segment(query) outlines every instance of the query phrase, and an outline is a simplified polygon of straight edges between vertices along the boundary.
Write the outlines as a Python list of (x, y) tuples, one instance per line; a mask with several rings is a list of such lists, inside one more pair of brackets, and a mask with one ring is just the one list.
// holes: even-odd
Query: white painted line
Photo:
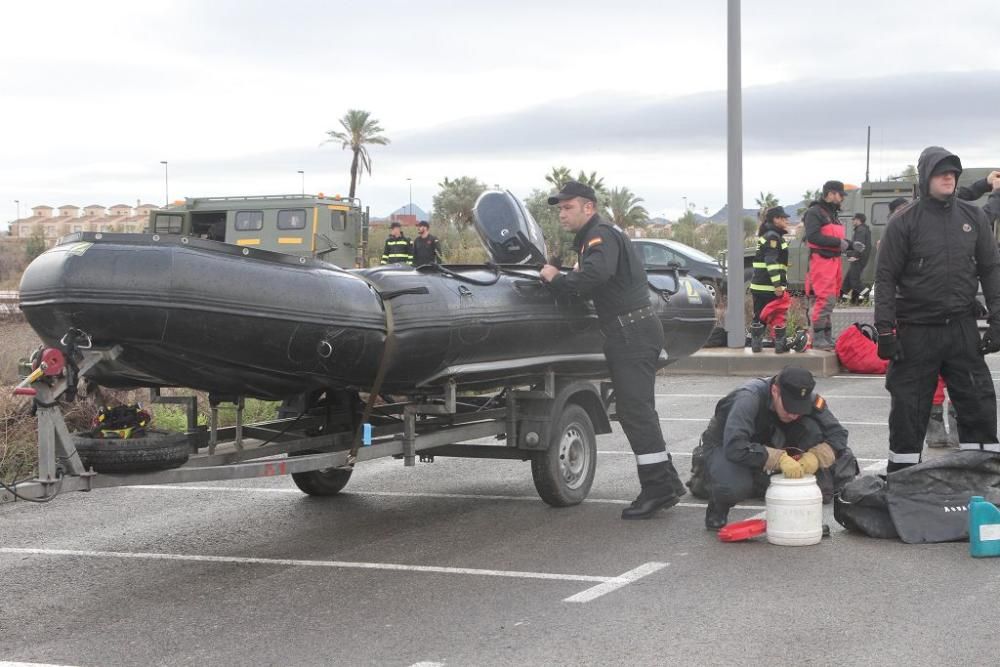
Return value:
[[(598, 455), (623, 455), (634, 456), (631, 451), (621, 450), (597, 450)], [(693, 452), (685, 452), (671, 451), (671, 456), (688, 457), (692, 456)], [(877, 459), (858, 458), (856, 459), (859, 463), (868, 462), (884, 462), (886, 459)]]
[[(676, 417), (672, 418), (659, 418), (659, 421), (664, 422), (702, 422), (707, 425), (709, 418), (685, 418)], [(862, 422), (840, 421), (840, 425), (851, 426), (885, 426), (887, 422)]]
[[(713, 394), (696, 394), (674, 393), (656, 393), (655, 397), (668, 397), (710, 399), (720, 400), (725, 395)], [(891, 397), (887, 395), (867, 396), (856, 395), (837, 395), (822, 393), (823, 399), (841, 399), (845, 400), (856, 399), (872, 399), (889, 400)]]
[(0, 547), (0, 552), (15, 555), (33, 555), (67, 557), (106, 558), (217, 563), (255, 565), (380, 570), (444, 574), (457, 574), (511, 578), (567, 581), (600, 582), (618, 581), (619, 577), (611, 577), (554, 573), (432, 566), (388, 563), (336, 561), (195, 555), (163, 553), (96, 551), (82, 550), (15, 548)]
[[(383, 497), (450, 499), (528, 501), (539, 502), (538, 496), (487, 495), (419, 492), (366, 491), (352, 492), (348, 491), (342, 495), (370, 496)], [(262, 493), (304, 495), (300, 490), (287, 488), (241, 487), (200, 486), (152, 485), (132, 485), (118, 488), (142, 490), (234, 492), (241, 493)], [(630, 505), (631, 500), (587, 498), (582, 502), (586, 504)], [(689, 503), (679, 502), (676, 507), (701, 508), (707, 507), (707, 503)], [(760, 509), (760, 506), (737, 505), (734, 509)]]
[(73, 667), (68, 665), (57, 665), (45, 663), (10, 662), (8, 661), (0, 661), (0, 667)]
[(861, 472), (864, 473), (871, 472), (875, 472), (886, 467), (887, 463), (887, 459), (878, 459), (872, 464), (862, 468)]
[(409, 667), (444, 667), (445, 663), (441, 662), (422, 661), (420, 662), (414, 663)]
[(619, 589), (631, 583), (667, 567), (669, 563), (650, 562), (640, 566), (608, 581), (594, 586), (563, 600), (565, 602), (585, 603)]

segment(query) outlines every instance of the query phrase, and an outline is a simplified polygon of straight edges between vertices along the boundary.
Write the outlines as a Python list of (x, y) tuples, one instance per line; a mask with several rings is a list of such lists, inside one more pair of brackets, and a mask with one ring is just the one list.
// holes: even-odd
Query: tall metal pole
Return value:
[(742, 216), (743, 208), (742, 155), (741, 48), (740, 0), (728, 0), (727, 21), (727, 41), (728, 63), (727, 96), (728, 119), (727, 123), (728, 171), (727, 177), (728, 233), (727, 290), (726, 329), (728, 333), (728, 347), (733, 348), (743, 348), (745, 344), (743, 261), (744, 238)]
[(297, 173), (301, 175), (301, 181), (302, 195), (303, 197), (305, 193), (304, 180), (304, 170), (298, 170)]
[(20, 220), (20, 201), (18, 200), (13, 200), (16, 205), (16, 220)]
[(160, 161), (161, 164), (164, 165), (165, 187), (165, 208), (169, 206), (169, 190), (168, 167), (168, 161)]
[(409, 206), (408, 211), (409, 215), (413, 216), (412, 205), (412, 179), (408, 177), (407, 179), (409, 188)]

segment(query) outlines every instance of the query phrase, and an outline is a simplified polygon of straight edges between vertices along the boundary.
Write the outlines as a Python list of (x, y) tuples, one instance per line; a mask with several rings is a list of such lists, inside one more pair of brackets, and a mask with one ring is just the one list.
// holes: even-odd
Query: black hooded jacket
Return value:
[(956, 318), (975, 317), (977, 288), (981, 281), (991, 324), (1000, 325), (1000, 254), (985, 213), (977, 207), (954, 196), (942, 201), (929, 196), (929, 185), (932, 172), (939, 163), (948, 159), (961, 169), (959, 158), (941, 147), (932, 146), (923, 151), (918, 162), (920, 198), (899, 208), (890, 219), (878, 251), (875, 284), (875, 322), (879, 331), (889, 330), (901, 323), (926, 324), (944, 324)]
[(841, 239), (834, 236), (822, 234), (822, 227), (829, 223), (842, 224), (838, 217), (839, 205), (820, 200), (812, 201), (803, 216), (803, 221), (805, 233), (805, 241), (821, 247), (823, 249), (811, 249), (811, 254), (814, 253), (826, 258), (840, 257), (841, 253)]

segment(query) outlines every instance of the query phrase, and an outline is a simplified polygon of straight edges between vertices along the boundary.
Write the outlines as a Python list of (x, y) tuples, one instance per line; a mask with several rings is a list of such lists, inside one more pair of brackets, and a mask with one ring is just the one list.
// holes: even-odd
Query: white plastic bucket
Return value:
[(771, 477), (766, 495), (767, 541), (772, 544), (788, 546), (805, 546), (819, 543), (822, 538), (822, 494), (813, 475), (805, 475), (799, 479), (789, 479), (779, 474)]

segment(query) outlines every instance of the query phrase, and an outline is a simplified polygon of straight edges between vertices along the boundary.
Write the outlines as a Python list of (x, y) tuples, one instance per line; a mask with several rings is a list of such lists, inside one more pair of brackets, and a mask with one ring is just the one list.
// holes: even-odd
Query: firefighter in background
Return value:
[(842, 282), (842, 268), (841, 255), (850, 248), (859, 253), (865, 250), (865, 245), (859, 242), (851, 243), (846, 240), (845, 230), (837, 216), (846, 196), (843, 183), (839, 181), (827, 181), (823, 186), (820, 200), (812, 202), (803, 217), (806, 241), (810, 249), (809, 258), (809, 267), (806, 279), (806, 294), (815, 297), (810, 316), (813, 328), (813, 348), (831, 351), (834, 347), (831, 316), (839, 295)]
[(773, 328), (774, 349), (777, 354), (788, 352), (785, 324), (790, 303), (790, 297), (787, 291), (788, 245), (783, 236), (789, 229), (789, 217), (781, 205), (767, 210), (764, 219), (757, 232), (757, 250), (753, 262), (753, 274), (750, 285), (753, 302), (753, 320), (750, 326), (752, 352), (757, 353), (762, 351), (764, 336), (768, 327)]
[(390, 236), (386, 239), (383, 254), (380, 261), (382, 265), (398, 263), (412, 265), (413, 261), (412, 246), (411, 241), (402, 232), (401, 224), (397, 221), (393, 221), (390, 226)]

